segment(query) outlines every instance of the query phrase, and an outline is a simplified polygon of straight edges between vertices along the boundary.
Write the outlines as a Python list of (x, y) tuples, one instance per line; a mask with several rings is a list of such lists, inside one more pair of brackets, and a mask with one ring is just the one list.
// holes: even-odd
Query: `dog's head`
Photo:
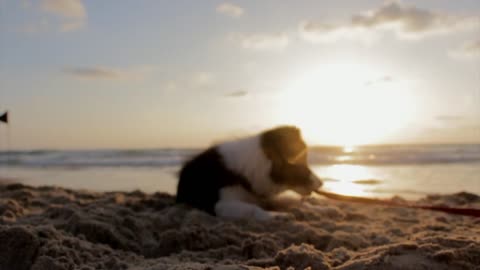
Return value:
[(261, 145), (266, 156), (271, 160), (272, 164), (270, 175), (271, 179), (277, 184), (291, 190), (303, 195), (308, 195), (313, 191), (321, 187), (323, 183), (309, 168), (307, 162), (307, 146), (302, 138), (300, 130), (293, 126), (283, 126), (266, 131), (261, 134)]

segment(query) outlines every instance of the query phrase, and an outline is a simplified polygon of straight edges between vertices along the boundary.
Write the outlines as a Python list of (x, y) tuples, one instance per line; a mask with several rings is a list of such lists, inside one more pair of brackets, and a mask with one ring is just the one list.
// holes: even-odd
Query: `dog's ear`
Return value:
[(282, 126), (269, 130), (268, 130), (261, 134), (262, 147), (264, 151), (268, 158), (274, 161), (279, 160), (287, 160), (298, 153), (299, 151), (303, 150), (306, 146), (301, 137), (301, 133), (300, 129), (294, 126)]
[(287, 126), (285, 132), (288, 133), (288, 136), (291, 136), (292, 139), (297, 140), (302, 140), (301, 131), (300, 129), (294, 126)]
[(274, 140), (283, 140), (288, 141), (301, 140), (301, 133), (300, 129), (294, 126), (281, 126), (273, 129), (267, 130), (269, 131), (264, 132), (264, 134)]

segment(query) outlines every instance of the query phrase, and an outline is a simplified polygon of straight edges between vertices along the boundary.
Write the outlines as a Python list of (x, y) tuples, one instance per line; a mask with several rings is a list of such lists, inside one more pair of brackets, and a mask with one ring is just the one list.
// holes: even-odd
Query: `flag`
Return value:
[(8, 123), (8, 111), (7, 111), (2, 115), (0, 117), (0, 122)]

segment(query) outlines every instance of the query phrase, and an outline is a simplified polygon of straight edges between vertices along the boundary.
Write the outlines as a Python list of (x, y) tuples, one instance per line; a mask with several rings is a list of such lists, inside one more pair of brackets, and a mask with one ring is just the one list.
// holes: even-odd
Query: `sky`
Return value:
[(10, 110), (11, 127), (0, 126), (0, 149), (6, 147), (9, 132), (11, 149), (64, 149), (197, 147), (253, 133), (282, 124), (292, 124), (300, 127), (307, 142), (312, 145), (342, 145), (406, 143), (480, 143), (480, 0), (375, 1), (371, 0), (237, 1), (65, 0), (0, 0), (0, 111)]

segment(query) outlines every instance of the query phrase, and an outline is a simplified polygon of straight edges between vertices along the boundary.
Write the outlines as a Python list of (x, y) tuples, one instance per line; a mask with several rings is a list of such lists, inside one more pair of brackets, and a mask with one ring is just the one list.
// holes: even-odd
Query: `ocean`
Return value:
[[(316, 174), (324, 180), (324, 189), (342, 194), (375, 197), (389, 197), (397, 195), (409, 199), (414, 199), (430, 194), (444, 194), (464, 191), (480, 194), (480, 144), (469, 144), (455, 145), (395, 145), (344, 147), (312, 147), (309, 151), (309, 163)], [(147, 192), (161, 191), (175, 193), (178, 169), (185, 160), (199, 152), (201, 149), (149, 149), (147, 150), (74, 150), (68, 151), (48, 150), (0, 152), (0, 179), (9, 179), (36, 186), (45, 185), (56, 185), (64, 187), (102, 191), (129, 191), (138, 189)]]

